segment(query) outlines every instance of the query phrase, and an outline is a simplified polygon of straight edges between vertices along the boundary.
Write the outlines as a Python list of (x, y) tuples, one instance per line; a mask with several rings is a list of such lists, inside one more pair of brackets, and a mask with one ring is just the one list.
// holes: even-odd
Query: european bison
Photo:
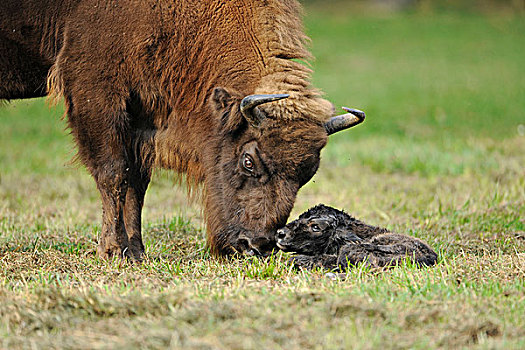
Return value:
[(360, 123), (365, 115), (358, 110), (333, 118), (334, 109), (310, 83), (310, 70), (300, 62), (311, 57), (304, 44), (307, 39), (302, 28), (300, 5), (294, 0), (143, 0), (3, 0), (0, 5), (0, 99), (28, 98), (49, 95), (53, 98), (63, 98), (70, 128), (78, 147), (78, 157), (92, 175), (101, 194), (103, 214), (98, 253), (101, 257), (126, 256), (139, 261), (144, 251), (141, 235), (141, 214), (144, 197), (154, 167), (167, 168), (185, 176), (190, 186), (202, 184), (209, 245), (215, 254), (247, 250), (264, 255), (274, 248), (276, 230), (285, 225), (298, 191), (315, 173), (319, 165), (320, 150), (326, 145), (328, 135)]
[(424, 242), (416, 238), (400, 234), (390, 233), (387, 229), (368, 225), (354, 218), (342, 211), (321, 204), (312, 208), (300, 215), (298, 219), (288, 224), (277, 232), (277, 246), (284, 251), (300, 253), (292, 259), (295, 266), (310, 269), (316, 267), (344, 270), (350, 265), (355, 265), (363, 262), (372, 267), (382, 267), (396, 265), (402, 260), (409, 259), (417, 265), (433, 266), (437, 261), (437, 254)]

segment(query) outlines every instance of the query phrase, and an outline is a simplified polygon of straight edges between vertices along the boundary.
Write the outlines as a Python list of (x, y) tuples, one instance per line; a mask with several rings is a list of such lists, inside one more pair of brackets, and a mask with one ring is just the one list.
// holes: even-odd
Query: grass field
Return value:
[(93, 256), (100, 227), (100, 205), (95, 186), (85, 170), (69, 163), (75, 152), (58, 109), (49, 109), (43, 100), (16, 102), (0, 107), (0, 348), (188, 348), (192, 349), (351, 348), (361, 349), (440, 348), (525, 349), (525, 49), (523, 16), (507, 14), (495, 16), (443, 13), (428, 16), (409, 14), (354, 15), (311, 6), (306, 22), (316, 60), (313, 64), (315, 82), (335, 104), (364, 109), (368, 116), (364, 124), (349, 132), (334, 136), (326, 147), (319, 173), (299, 194), (292, 218), (319, 201), (343, 209), (364, 221), (425, 239), (440, 253), (438, 266), (421, 270), (408, 265), (381, 272), (358, 268), (333, 281), (321, 271), (296, 272), (286, 264), (287, 256), (280, 253), (268, 260), (248, 259), (221, 261), (207, 255), (199, 205), (186, 202), (185, 190), (173, 185), (169, 173), (157, 172), (146, 198), (143, 229), (148, 258), (141, 266), (99, 261)]

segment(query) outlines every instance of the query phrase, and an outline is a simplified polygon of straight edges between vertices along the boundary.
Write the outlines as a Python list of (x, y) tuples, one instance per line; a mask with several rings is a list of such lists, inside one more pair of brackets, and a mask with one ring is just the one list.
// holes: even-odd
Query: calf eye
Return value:
[(315, 224), (312, 224), (310, 227), (313, 233), (314, 232), (316, 233), (321, 231), (321, 227), (320, 229), (319, 225)]
[(251, 156), (247, 154), (245, 154), (243, 162), (243, 166), (247, 171), (252, 172), (254, 169), (254, 164), (253, 160)]

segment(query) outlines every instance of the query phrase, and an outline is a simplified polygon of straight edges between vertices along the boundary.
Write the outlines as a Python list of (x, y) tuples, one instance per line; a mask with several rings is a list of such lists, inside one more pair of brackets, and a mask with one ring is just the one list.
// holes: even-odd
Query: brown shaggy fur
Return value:
[[(186, 175), (190, 185), (204, 183), (204, 197), (209, 243), (214, 252), (225, 253), (250, 247), (262, 254), (273, 248), (275, 230), (285, 224), (298, 190), (315, 172), (319, 163), (319, 153), (328, 138), (322, 123), (333, 114), (333, 108), (310, 84), (310, 69), (292, 59), (306, 60), (310, 56), (304, 45), (307, 39), (302, 29), (300, 4), (294, 0), (144, 0), (2, 0), (0, 11), (0, 99), (27, 98), (48, 95), (64, 99), (70, 128), (78, 146), (80, 159), (94, 177), (102, 197), (103, 223), (98, 252), (103, 257), (125, 254), (139, 260), (144, 249), (141, 237), (141, 209), (153, 166), (164, 167)], [(249, 126), (238, 110), (242, 97), (255, 93), (289, 93), (290, 98), (259, 107), (269, 117), (259, 129)], [(257, 173), (247, 174), (239, 163), (247, 154), (255, 159)]]

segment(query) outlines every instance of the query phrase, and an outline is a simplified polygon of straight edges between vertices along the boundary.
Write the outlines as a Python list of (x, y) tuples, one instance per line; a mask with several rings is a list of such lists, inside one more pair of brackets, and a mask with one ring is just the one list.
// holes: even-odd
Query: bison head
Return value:
[(217, 87), (210, 96), (210, 104), (217, 121), (211, 147), (205, 147), (204, 160), (206, 171), (206, 207), (209, 245), (214, 253), (230, 253), (236, 251), (250, 254), (265, 255), (275, 247), (275, 236), (277, 229), (284, 226), (293, 206), (298, 190), (312, 178), (319, 166), (321, 149), (326, 145), (328, 135), (360, 123), (364, 118), (364, 113), (356, 110), (348, 110), (352, 113), (333, 118), (327, 123), (298, 116), (284, 120), (280, 118), (274, 118), (263, 110), (260, 105), (288, 97), (288, 95), (255, 95), (245, 96)]

